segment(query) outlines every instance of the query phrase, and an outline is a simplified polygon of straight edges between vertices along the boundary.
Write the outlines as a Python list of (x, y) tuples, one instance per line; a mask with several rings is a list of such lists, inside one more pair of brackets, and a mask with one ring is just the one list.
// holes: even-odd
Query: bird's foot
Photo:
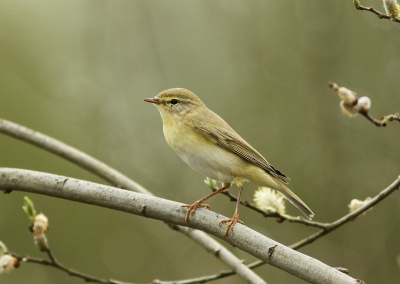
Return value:
[(232, 218), (224, 220), (221, 221), (220, 224), (223, 223), (227, 223), (227, 226), (224, 235), (225, 237), (228, 236), (229, 230), (232, 231), (233, 231), (233, 229), (236, 224), (236, 223), (243, 224), (245, 223), (237, 218), (239, 218), (239, 213), (235, 213)]
[(198, 208), (205, 208), (209, 210), (210, 210), (210, 206), (206, 204), (201, 204), (200, 200), (198, 201), (197, 201), (191, 205), (182, 205), (183, 208), (188, 208), (186, 212), (185, 219), (186, 224), (188, 225), (189, 221), (189, 216), (194, 214), (194, 213), (197, 209)]

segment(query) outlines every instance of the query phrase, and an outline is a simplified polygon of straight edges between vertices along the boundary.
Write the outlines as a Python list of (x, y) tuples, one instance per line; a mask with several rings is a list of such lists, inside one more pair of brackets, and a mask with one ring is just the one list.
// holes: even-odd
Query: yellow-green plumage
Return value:
[(235, 182), (238, 187), (242, 187), (245, 179), (261, 186), (266, 186), (279, 191), (293, 204), (305, 214), (308, 218), (312, 218), (314, 214), (303, 201), (285, 186), (287, 177), (268, 163), (266, 159), (251, 146), (239, 135), (219, 116), (207, 108), (203, 102), (193, 93), (188, 90), (180, 88), (166, 90), (160, 93), (153, 99), (145, 99), (145, 101), (152, 102), (159, 109), (163, 122), (163, 130), (165, 138), (170, 147), (192, 168), (210, 178), (228, 184)]

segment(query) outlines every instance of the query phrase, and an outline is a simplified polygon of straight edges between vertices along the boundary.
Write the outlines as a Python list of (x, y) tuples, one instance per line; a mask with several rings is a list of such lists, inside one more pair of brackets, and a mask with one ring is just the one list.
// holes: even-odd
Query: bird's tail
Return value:
[(307, 218), (311, 220), (313, 218), (314, 214), (304, 202), (288, 188), (282, 183), (278, 181), (275, 182), (279, 184), (279, 188), (276, 188), (280, 193), (284, 195), (286, 199), (287, 199), (304, 214)]

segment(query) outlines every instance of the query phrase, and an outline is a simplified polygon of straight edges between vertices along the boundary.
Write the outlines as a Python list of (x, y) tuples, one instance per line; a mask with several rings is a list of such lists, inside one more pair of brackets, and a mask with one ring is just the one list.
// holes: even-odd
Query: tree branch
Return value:
[[(124, 190), (103, 185), (56, 175), (25, 170), (4, 168), (0, 168), (0, 189), (6, 192), (17, 190), (41, 194), (75, 201), (104, 207), (184, 226), (185, 209), (181, 208), (182, 204), (160, 198)], [(224, 239), (225, 228), (218, 223), (227, 218), (209, 210), (199, 209), (191, 219), (189, 224), (194, 228), (199, 229), (209, 233), (219, 238), (265, 262), (311, 283), (358, 283), (355, 279), (317, 260), (296, 251), (268, 238), (253, 230), (241, 224), (236, 225), (233, 233)]]
[[(12, 122), (0, 118), (0, 133), (5, 134), (36, 146), (63, 158), (87, 170), (100, 177), (119, 188), (123, 188), (145, 194), (151, 195), (153, 194), (140, 185), (114, 169), (92, 157), (66, 144), (48, 136)], [(174, 229), (186, 235), (200, 245), (205, 249), (210, 252), (218, 250), (219, 254), (215, 256), (226, 265), (241, 277), (250, 283), (265, 283), (259, 276), (245, 265), (227, 249), (203, 232), (189, 229), (185, 227), (176, 225)]]
[(378, 16), (379, 19), (385, 19), (400, 23), (400, 19), (396, 17), (392, 17), (384, 14), (378, 11), (373, 7), (372, 6), (368, 7), (364, 6), (361, 5), (359, 0), (353, 0), (353, 3), (356, 9), (361, 10), (368, 11), (373, 13)]

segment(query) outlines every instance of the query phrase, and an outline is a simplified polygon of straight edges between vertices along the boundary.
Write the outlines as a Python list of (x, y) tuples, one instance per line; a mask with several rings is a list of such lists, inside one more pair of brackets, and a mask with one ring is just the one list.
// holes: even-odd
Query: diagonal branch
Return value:
[(378, 16), (379, 19), (385, 19), (400, 23), (400, 19), (396, 17), (393, 18), (378, 11), (372, 6), (367, 7), (361, 5), (359, 0), (353, 0), (354, 5), (356, 9), (361, 10), (368, 11), (373, 13)]
[[(156, 197), (119, 189), (112, 187), (75, 179), (62, 176), (25, 170), (16, 169), (0, 168), (0, 189), (6, 192), (16, 190), (46, 195), (70, 200), (104, 207), (175, 224), (181, 225), (185, 223), (184, 219), (185, 211), (180, 203), (175, 202)], [(218, 223), (227, 218), (209, 210), (199, 209), (191, 219), (189, 224), (194, 228), (203, 230), (219, 238), (269, 264), (311, 283), (349, 283), (356, 284), (357, 280), (319, 261), (294, 250), (266, 237), (255, 231), (241, 224), (236, 225), (233, 233), (226, 238), (224, 237), (225, 228)]]
[(362, 206), (356, 210), (331, 223), (327, 224), (325, 228), (311, 236), (296, 243), (289, 246), (294, 249), (298, 249), (302, 247), (307, 244), (309, 244), (314, 241), (318, 238), (331, 232), (343, 225), (349, 222), (354, 220), (363, 213), (365, 212), (384, 199), (396, 190), (398, 190), (400, 186), (400, 175), (393, 183), (383, 190), (377, 195), (371, 199)]
[(359, 112), (366, 118), (377, 126), (380, 127), (385, 127), (389, 121), (399, 121), (400, 123), (400, 114), (398, 113), (393, 114), (385, 116), (384, 115), (381, 119), (377, 119), (369, 115), (369, 113)]
[[(29, 143), (63, 158), (85, 169), (102, 178), (117, 187), (139, 192), (144, 194), (153, 195), (143, 187), (116, 170), (88, 155), (62, 142), (38, 132), (12, 122), (0, 118), (0, 133), (2, 133)], [(189, 229), (182, 226), (175, 226), (175, 230), (179, 231), (189, 237), (208, 251), (218, 250), (220, 254), (214, 255), (221, 261), (241, 277), (251, 283), (265, 283), (262, 279), (245, 265), (227, 249), (203, 232)]]

